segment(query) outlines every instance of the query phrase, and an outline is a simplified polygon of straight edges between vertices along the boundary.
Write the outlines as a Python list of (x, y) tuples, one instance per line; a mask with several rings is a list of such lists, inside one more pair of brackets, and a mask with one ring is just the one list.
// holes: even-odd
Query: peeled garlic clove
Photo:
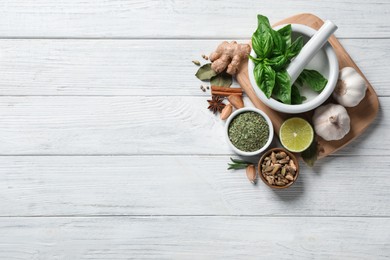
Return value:
[(248, 165), (246, 168), (246, 174), (249, 181), (253, 184), (257, 183), (256, 182), (257, 177), (256, 170), (254, 165)]
[(223, 109), (221, 112), (220, 117), (223, 120), (225, 120), (231, 115), (233, 108), (231, 104), (227, 104)]

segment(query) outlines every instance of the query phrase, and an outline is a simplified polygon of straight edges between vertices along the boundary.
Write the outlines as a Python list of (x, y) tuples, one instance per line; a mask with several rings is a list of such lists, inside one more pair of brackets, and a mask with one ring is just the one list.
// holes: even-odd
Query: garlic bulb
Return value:
[(346, 110), (343, 106), (336, 104), (331, 103), (326, 105), (321, 106), (316, 109), (313, 116), (313, 123), (316, 134), (320, 136), (324, 139), (328, 141), (333, 140), (338, 140), (344, 137), (350, 130), (350, 118)]
[(336, 101), (340, 104), (346, 107), (353, 107), (359, 104), (360, 102), (365, 96), (367, 88), (366, 82), (362, 76), (352, 67), (346, 67), (340, 70), (339, 79), (334, 92), (333, 91), (333, 96)]

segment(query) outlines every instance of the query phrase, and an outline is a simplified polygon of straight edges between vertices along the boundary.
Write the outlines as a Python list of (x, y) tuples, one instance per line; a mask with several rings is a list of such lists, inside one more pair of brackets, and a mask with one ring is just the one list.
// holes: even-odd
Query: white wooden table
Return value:
[[(390, 254), (390, 137), (388, 130), (390, 123), (390, 2), (386, 0), (270, 1), (178, 1), (72, 0), (68, 1), (42, 0), (2, 0), (0, 6), (0, 259), (310, 259), (388, 259)], [(273, 22), (301, 12), (309, 12), (333, 21), (340, 27), (336, 35), (377, 91), (380, 101), (380, 111), (375, 121), (361, 137), (337, 153), (322, 160), (312, 169), (302, 165), (299, 181), (287, 191), (272, 191), (260, 182), (256, 187), (248, 182), (243, 171), (230, 172), (225, 169), (232, 154), (224, 140), (222, 122), (206, 109), (208, 95), (199, 90), (200, 82), (193, 76), (197, 68), (190, 61), (211, 52), (222, 39), (234, 39), (247, 42), (256, 25), (256, 13), (263, 13)]]

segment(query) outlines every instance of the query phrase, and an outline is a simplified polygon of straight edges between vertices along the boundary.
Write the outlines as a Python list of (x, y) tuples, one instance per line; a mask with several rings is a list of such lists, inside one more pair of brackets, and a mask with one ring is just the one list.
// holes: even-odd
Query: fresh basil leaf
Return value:
[(210, 79), (210, 84), (216, 86), (226, 87), (230, 87), (232, 84), (233, 79), (231, 75), (225, 72), (223, 72), (215, 76)]
[(291, 104), (291, 92), (290, 77), (285, 69), (276, 73), (276, 77), (275, 82), (276, 80), (275, 86), (273, 90), (273, 94), (275, 98), (286, 104)]
[(261, 62), (263, 62), (264, 59), (262, 58), (257, 58), (253, 57), (250, 55), (248, 55), (249, 59), (251, 59), (255, 64), (256, 65)]
[(293, 84), (291, 88), (291, 104), (302, 104), (303, 100), (304, 102), (303, 96), (300, 95), (300, 92), (298, 87), (294, 84)]
[(217, 74), (211, 67), (211, 63), (207, 63), (199, 68), (195, 75), (197, 78), (203, 81), (204, 80), (209, 80), (213, 77), (217, 75)]
[(287, 57), (286, 59), (285, 55), (280, 55), (278, 56), (273, 57), (269, 59), (268, 58), (267, 64), (271, 66), (275, 71), (279, 71), (284, 68), (284, 67), (288, 62)]
[(258, 86), (269, 99), (271, 95), (275, 84), (275, 71), (269, 66), (265, 64), (261, 63), (260, 63), (255, 67), (254, 71), (254, 75), (256, 82)]
[(286, 43), (282, 36), (280, 35), (278, 31), (276, 31), (272, 30), (272, 32), (274, 48), (272, 52), (272, 54), (273, 56), (280, 55), (284, 53), (285, 53), (286, 47)]
[(252, 47), (255, 52), (256, 53), (258, 58), (263, 58), (268, 57), (268, 55), (272, 52), (273, 46), (273, 37), (272, 33), (273, 31), (269, 23), (269, 21), (267, 17), (260, 15), (258, 15), (258, 27), (252, 37)]
[(259, 30), (259, 29), (253, 34), (252, 39), (252, 47), (256, 54), (258, 58), (263, 58), (268, 57), (268, 56), (271, 52), (273, 47), (273, 43), (272, 36), (270, 30), (266, 29), (264, 30)]
[(310, 70), (306, 69), (302, 71), (302, 72), (298, 78), (298, 79), (313, 90), (317, 92), (321, 92), (325, 87), (328, 81), (322, 74), (315, 70)]
[(269, 19), (265, 16), (258, 14), (257, 17), (258, 22), (258, 26), (259, 28), (261, 24), (262, 25), (269, 27), (267, 28), (271, 28), (271, 26), (269, 22)]
[(298, 55), (298, 54), (301, 50), (303, 46), (303, 40), (302, 36), (299, 36), (291, 45), (287, 50), (286, 55), (288, 59), (291, 59)]
[(296, 85), (300, 87), (303, 87), (304, 81), (303, 83), (303, 78), (302, 77), (298, 77), (294, 83)]
[[(252, 47), (257, 56), (256, 58), (249, 56), (249, 58), (255, 63), (254, 74), (255, 79), (258, 86), (269, 99), (272, 94), (283, 103), (290, 104), (301, 104), (306, 98), (300, 95), (298, 87), (306, 84), (310, 85), (313, 89), (320, 89), (324, 82), (324, 78), (320, 78), (312, 73), (307, 74), (305, 73), (295, 81), (296, 86), (291, 86), (290, 78), (285, 69), (289, 63), (301, 50), (303, 46), (303, 38), (299, 37), (292, 43), (292, 30), (291, 25), (287, 25), (276, 31), (271, 28), (268, 18), (258, 14), (258, 29), (253, 33), (252, 40)], [(317, 79), (318, 83), (313, 79)]]
[(264, 79), (264, 64), (262, 63), (260, 63), (256, 65), (253, 72), (254, 73), (254, 77), (258, 87), (260, 88)]
[(267, 97), (270, 98), (272, 94), (274, 86), (275, 86), (275, 80), (276, 74), (274, 70), (270, 66), (264, 65), (263, 69), (264, 71), (264, 79), (260, 87)]
[(291, 24), (289, 24), (284, 27), (278, 30), (277, 32), (280, 34), (286, 45), (288, 48), (291, 44), (291, 34), (292, 30), (291, 28)]

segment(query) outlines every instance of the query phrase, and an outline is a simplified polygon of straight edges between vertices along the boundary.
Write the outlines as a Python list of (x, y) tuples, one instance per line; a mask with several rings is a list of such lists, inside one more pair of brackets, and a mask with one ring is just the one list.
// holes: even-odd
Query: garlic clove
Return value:
[(248, 179), (252, 184), (256, 184), (257, 178), (256, 169), (254, 165), (248, 165), (246, 168), (246, 174)]
[(231, 114), (233, 110), (233, 108), (231, 104), (230, 103), (226, 105), (223, 109), (220, 115), (220, 117), (222, 120), (226, 120)]

